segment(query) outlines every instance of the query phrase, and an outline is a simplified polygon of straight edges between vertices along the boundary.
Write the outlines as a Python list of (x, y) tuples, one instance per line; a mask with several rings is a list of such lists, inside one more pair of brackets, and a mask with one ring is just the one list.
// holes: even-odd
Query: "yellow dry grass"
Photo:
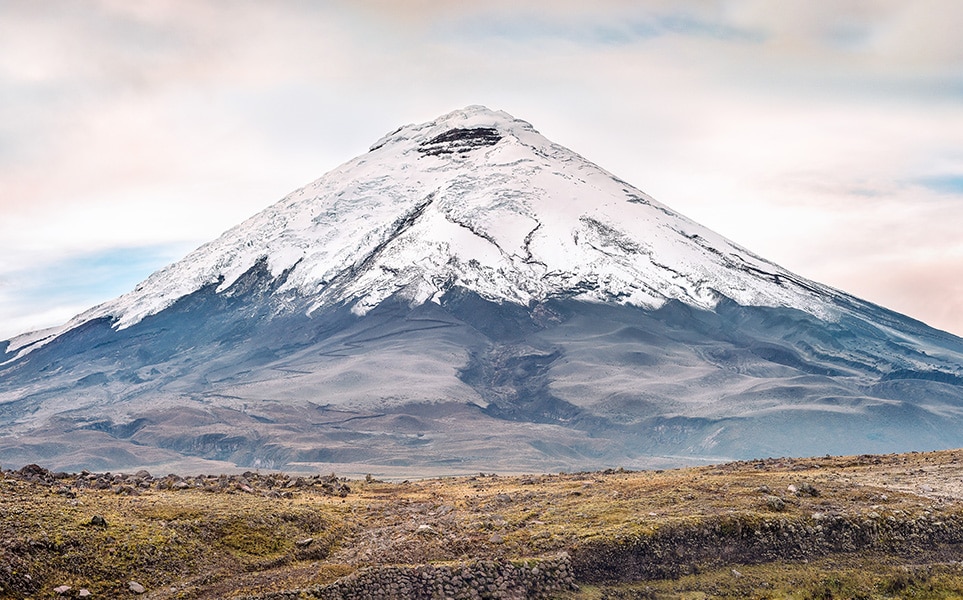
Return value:
[[(903, 455), (772, 460), (654, 472), (620, 472), (514, 476), (483, 475), (402, 482), (351, 481), (352, 492), (344, 498), (300, 490), (291, 498), (273, 498), (231, 490), (215, 493), (198, 490), (146, 490), (138, 496), (117, 495), (109, 490), (74, 490), (75, 498), (56, 487), (25, 482), (6, 475), (0, 481), (0, 597), (52, 597), (56, 586), (88, 589), (96, 598), (126, 594), (131, 579), (145, 585), (151, 598), (213, 598), (257, 594), (327, 583), (367, 565), (542, 556), (586, 546), (737, 517), (742, 522), (779, 518), (807, 520), (825, 512), (843, 516), (905, 519), (963, 513), (963, 450)], [(747, 597), (770, 598), (895, 597), (950, 598), (963, 579), (953, 564), (932, 565), (924, 558), (850, 555), (821, 562), (725, 566), (673, 580), (585, 585), (577, 598)], [(106, 519), (107, 527), (90, 524), (95, 514)]]

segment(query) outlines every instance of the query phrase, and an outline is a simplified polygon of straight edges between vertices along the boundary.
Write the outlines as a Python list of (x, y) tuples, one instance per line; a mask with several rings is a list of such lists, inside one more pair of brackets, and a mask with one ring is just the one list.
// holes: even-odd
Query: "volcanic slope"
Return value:
[(767, 456), (878, 453), (963, 446), (963, 340), (780, 268), (693, 222), (503, 112), (474, 106), (419, 125), (403, 126), (375, 143), (369, 152), (342, 165), (145, 280), (131, 292), (79, 315), (62, 327), (0, 341), (0, 460), (5, 464), (40, 462), (53, 468), (105, 470), (154, 465), (200, 470), (256, 467), (312, 471), (322, 465), (349, 473), (443, 473), (659, 466)]

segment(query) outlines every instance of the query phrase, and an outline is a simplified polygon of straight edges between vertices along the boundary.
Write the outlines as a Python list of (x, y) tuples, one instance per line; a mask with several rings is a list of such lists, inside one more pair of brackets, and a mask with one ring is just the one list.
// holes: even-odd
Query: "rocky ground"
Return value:
[(899, 455), (764, 460), (666, 471), (573, 473), (515, 476), (479, 475), (388, 483), (371, 478), (349, 480), (333, 475), (294, 476), (272, 473), (185, 477), (153, 474), (54, 473), (35, 465), (3, 472), (0, 481), (0, 598), (135, 598), (360, 598), (376, 596), (404, 598), (660, 598), (745, 597), (772, 598), (894, 597), (947, 598), (963, 596), (963, 450)]

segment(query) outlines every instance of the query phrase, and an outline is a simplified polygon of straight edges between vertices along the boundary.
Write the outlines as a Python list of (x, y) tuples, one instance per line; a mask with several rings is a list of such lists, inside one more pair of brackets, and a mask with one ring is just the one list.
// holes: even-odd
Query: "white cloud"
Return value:
[[(959, 197), (919, 185), (928, 176), (950, 181), (963, 173), (958, 131), (963, 131), (963, 38), (952, 29), (963, 19), (963, 5), (956, 2), (780, 2), (778, 11), (768, 1), (654, 1), (454, 3), (440, 0), (306, 3), (125, 2), (64, 2), (0, 4), (0, 216), (0, 275), (91, 251), (142, 244), (199, 244), (350, 157), (399, 124), (424, 120), (472, 102), (504, 109), (690, 216), (787, 267), (895, 307), (963, 334), (963, 308), (913, 303), (912, 297), (944, 296), (952, 291), (936, 277), (909, 276), (928, 265), (928, 272), (960, 273), (957, 237), (945, 228), (960, 221)], [(901, 260), (888, 268), (886, 284), (873, 284), (880, 261)], [(10, 300), (0, 300), (0, 318), (13, 319)]]

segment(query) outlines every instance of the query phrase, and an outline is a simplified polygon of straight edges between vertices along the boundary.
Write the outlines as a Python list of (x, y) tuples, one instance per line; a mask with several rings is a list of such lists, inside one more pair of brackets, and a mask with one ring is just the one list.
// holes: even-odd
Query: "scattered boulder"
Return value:
[(67, 486), (59, 486), (55, 491), (56, 494), (61, 495), (68, 498), (76, 498), (76, 493)]
[(786, 504), (784, 500), (778, 496), (770, 495), (766, 497), (766, 504), (769, 509), (775, 511), (780, 512), (786, 509)]
[(105, 528), (108, 527), (108, 523), (104, 517), (100, 515), (94, 515), (89, 521), (88, 525), (97, 527), (101, 527)]
[(13, 473), (14, 475), (25, 481), (50, 485), (55, 481), (54, 474), (48, 470), (36, 464), (30, 464)]

